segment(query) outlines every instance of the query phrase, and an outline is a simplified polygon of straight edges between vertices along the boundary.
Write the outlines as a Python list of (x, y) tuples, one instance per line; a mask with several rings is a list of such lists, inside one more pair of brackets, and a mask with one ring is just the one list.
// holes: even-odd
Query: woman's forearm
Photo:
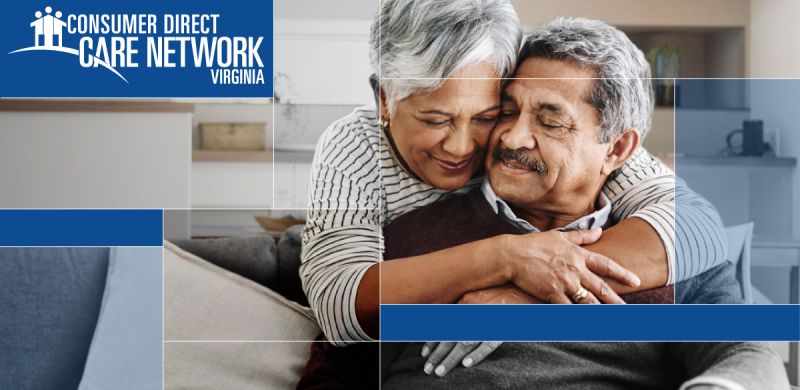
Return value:
[(640, 285), (638, 277), (608, 257), (592, 252), (580, 246), (596, 242), (601, 235), (600, 229), (587, 231), (559, 232), (555, 231), (517, 235), (501, 235), (422, 255), (393, 260), (372, 265), (361, 279), (357, 289), (355, 309), (358, 322), (369, 336), (378, 334), (379, 303), (452, 303), (468, 292), (508, 283), (512, 283), (528, 294), (543, 301), (554, 303), (571, 303), (570, 298), (583, 286), (592, 294), (585, 302), (624, 303), (605, 281), (598, 276), (608, 276), (633, 286)]
[(641, 283), (637, 288), (617, 282), (610, 278), (606, 278), (607, 283), (618, 293), (626, 293), (664, 286), (667, 282), (669, 270), (667, 254), (663, 243), (655, 229), (642, 219), (633, 217), (624, 219), (611, 228), (604, 230), (602, 237), (595, 243), (584, 246), (584, 248), (611, 258), (640, 277)]
[(378, 322), (379, 304), (406, 303), (430, 304), (435, 303), (454, 303), (466, 292), (503, 284), (509, 281), (513, 270), (508, 262), (498, 261), (498, 253), (504, 245), (504, 235), (460, 245), (427, 254), (388, 261), (376, 264), (370, 267), (363, 277), (358, 287), (356, 302), (356, 311), (360, 326), (372, 337), (376, 337), (378, 333)]

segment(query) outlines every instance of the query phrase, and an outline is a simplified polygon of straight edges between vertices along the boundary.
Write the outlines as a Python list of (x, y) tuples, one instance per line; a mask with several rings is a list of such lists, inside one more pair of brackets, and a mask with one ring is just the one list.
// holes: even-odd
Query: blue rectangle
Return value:
[(255, 2), (194, 0), (125, 0), (119, 1), (84, 0), (65, 2), (5, 2), (0, 21), (0, 97), (232, 97), (237, 98), (252, 97), (265, 98), (273, 96), (273, 1), (269, 0)]
[(541, 305), (381, 305), (381, 341), (616, 341), (800, 341), (800, 306), (796, 305)]
[(163, 246), (163, 219), (161, 210), (0, 210), (0, 246)]

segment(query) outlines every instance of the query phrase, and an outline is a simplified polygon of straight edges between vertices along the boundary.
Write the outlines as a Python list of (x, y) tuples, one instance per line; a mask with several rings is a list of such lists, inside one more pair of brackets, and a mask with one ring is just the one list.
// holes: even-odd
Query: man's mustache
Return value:
[(530, 158), (521, 149), (512, 149), (500, 147), (496, 147), (492, 153), (492, 156), (495, 161), (500, 161), (502, 162), (512, 160), (530, 170), (543, 174), (547, 173), (548, 169), (546, 165), (542, 161)]

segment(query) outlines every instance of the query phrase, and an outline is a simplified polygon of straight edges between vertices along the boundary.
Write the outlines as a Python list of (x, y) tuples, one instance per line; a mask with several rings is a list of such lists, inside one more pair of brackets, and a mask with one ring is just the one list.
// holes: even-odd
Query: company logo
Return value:
[[(47, 6), (43, 15), (41, 11), (36, 11), (34, 15), (36, 18), (29, 26), (33, 28), (34, 38), (34, 46), (27, 47), (10, 52), (12, 54), (29, 51), (52, 51), (65, 53), (81, 57), (80, 51), (76, 49), (67, 47), (63, 47), (63, 36), (66, 32), (67, 23), (60, 19), (62, 16), (62, 11), (57, 11), (52, 15), (52, 7)], [(128, 84), (128, 81), (120, 73), (105, 61), (93, 55), (91, 60), (92, 66), (103, 66), (115, 74)]]
[(226, 36), (218, 33), (225, 24), (219, 14), (210, 13), (172, 14), (73, 14), (65, 15), (59, 10), (53, 12), (52, 6), (45, 6), (44, 11), (36, 10), (33, 14), (35, 19), (29, 23), (33, 38), (33, 45), (10, 51), (10, 55), (39, 51), (64, 53), (76, 56), (82, 68), (105, 68), (127, 84), (128, 80), (123, 74), (127, 68), (166, 68), (176, 71), (183, 69), (208, 69), (210, 81), (214, 84), (264, 84), (264, 63), (259, 49), (265, 38), (260, 36)]

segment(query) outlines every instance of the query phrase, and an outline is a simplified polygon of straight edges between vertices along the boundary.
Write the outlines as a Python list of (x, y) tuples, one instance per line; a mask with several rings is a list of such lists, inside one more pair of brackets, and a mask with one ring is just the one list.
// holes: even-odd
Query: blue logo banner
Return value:
[(643, 305), (456, 305), (381, 305), (380, 323), (381, 341), (800, 341), (800, 305), (659, 305), (655, 304)]
[(123, 0), (125, 1), (15, 2), (6, 3), (0, 17), (0, 95), (4, 97), (273, 97), (273, 5), (271, 0), (255, 2)]

